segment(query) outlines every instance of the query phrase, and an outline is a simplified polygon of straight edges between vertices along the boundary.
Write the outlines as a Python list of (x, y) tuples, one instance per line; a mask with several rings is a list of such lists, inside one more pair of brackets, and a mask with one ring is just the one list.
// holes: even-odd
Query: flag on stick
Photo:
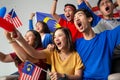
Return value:
[(24, 67), (22, 71), (22, 75), (20, 76), (20, 80), (38, 80), (42, 70), (43, 69), (39, 67), (28, 61), (26, 61)]
[(21, 22), (16, 13), (13, 8), (5, 17), (5, 19), (11, 23), (17, 28), (21, 26), (22, 26), (22, 22)]

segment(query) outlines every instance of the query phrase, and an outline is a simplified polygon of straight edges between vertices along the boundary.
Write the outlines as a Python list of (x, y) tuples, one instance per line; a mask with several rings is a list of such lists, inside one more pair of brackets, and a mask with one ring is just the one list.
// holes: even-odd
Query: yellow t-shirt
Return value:
[(62, 73), (65, 74), (63, 73), (70, 75), (74, 75), (75, 71), (81, 69), (83, 69), (83, 64), (81, 59), (78, 53), (77, 52), (73, 52), (63, 61), (61, 60), (58, 52), (57, 51), (51, 52), (46, 51), (48, 52), (46, 52), (47, 56), (47, 62), (49, 65), (50, 63), (52, 67), (51, 71), (54, 72)]

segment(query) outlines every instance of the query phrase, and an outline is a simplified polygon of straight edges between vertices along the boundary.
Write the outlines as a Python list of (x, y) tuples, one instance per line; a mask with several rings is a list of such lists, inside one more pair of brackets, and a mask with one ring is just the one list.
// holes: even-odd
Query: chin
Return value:
[(67, 19), (67, 21), (71, 21), (73, 19)]

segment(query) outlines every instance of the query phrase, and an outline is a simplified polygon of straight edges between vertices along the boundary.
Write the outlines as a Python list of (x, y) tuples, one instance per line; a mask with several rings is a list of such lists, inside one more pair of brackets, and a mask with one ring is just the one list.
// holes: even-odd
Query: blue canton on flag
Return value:
[(22, 26), (22, 23), (18, 17), (15, 11), (14, 10), (13, 8), (5, 17), (6, 20), (13, 24), (16, 28)]
[(24, 65), (24, 67), (22, 71), (22, 75), (20, 76), (20, 80), (38, 80), (41, 72), (42, 68), (39, 67), (28, 61), (26, 61)]

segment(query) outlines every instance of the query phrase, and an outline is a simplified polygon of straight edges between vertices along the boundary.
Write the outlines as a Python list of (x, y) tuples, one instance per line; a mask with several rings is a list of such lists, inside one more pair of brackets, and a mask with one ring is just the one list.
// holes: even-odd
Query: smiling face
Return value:
[(80, 32), (86, 32), (89, 27), (91, 27), (92, 17), (87, 17), (87, 12), (85, 15), (85, 12), (84, 12), (80, 10), (81, 11), (77, 11), (74, 16), (74, 23), (76, 27), (79, 31)]
[(42, 31), (43, 27), (43, 24), (41, 22), (37, 22), (35, 26), (37, 26), (35, 28), (37, 32), (41, 32), (40, 33), (44, 31)]
[(99, 8), (103, 16), (103, 17), (108, 16), (112, 16), (113, 14), (114, 5), (113, 4), (110, 0), (101, 0), (101, 2), (99, 4)]
[(74, 11), (76, 11), (76, 7), (72, 4), (66, 4), (64, 10), (64, 14), (67, 20), (68, 21), (74, 20), (73, 19), (74, 15)]
[(64, 13), (65, 16), (68, 21), (69, 21), (73, 20), (73, 16), (74, 12), (71, 8), (67, 7), (69, 8), (65, 8)]
[(66, 49), (66, 35), (64, 33), (61, 29), (58, 29), (54, 34), (53, 38), (54, 37), (54, 39), (53, 39), (55, 44), (58, 49), (58, 50), (62, 50)]

